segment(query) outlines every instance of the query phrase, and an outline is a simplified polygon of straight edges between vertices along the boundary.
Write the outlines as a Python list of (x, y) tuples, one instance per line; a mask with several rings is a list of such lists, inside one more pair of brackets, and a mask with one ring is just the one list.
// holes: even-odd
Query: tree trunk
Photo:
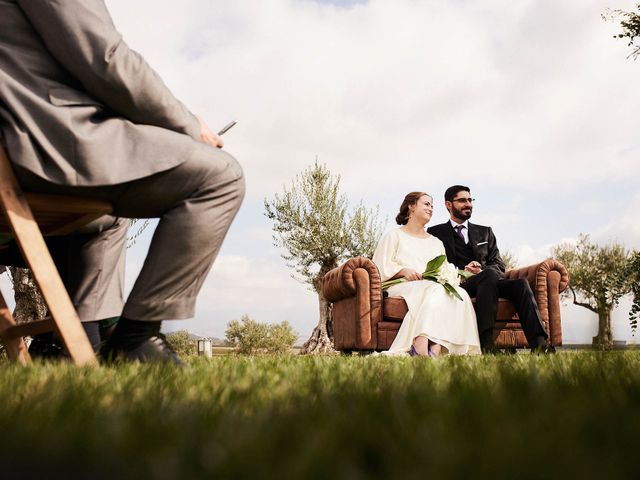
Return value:
[(15, 320), (17, 324), (41, 320), (47, 317), (48, 310), (43, 298), (30, 270), (25, 268), (9, 267), (14, 290), (14, 297), (16, 304), (13, 314)]
[(320, 317), (317, 325), (314, 329), (309, 339), (304, 344), (301, 350), (301, 354), (335, 354), (336, 352), (333, 346), (333, 334), (331, 312), (332, 305), (323, 297), (321, 288), (323, 275), (331, 269), (322, 269), (316, 278), (314, 286), (319, 298), (319, 311)]
[(613, 346), (611, 323), (611, 308), (605, 305), (603, 305), (598, 307), (598, 333), (592, 340), (593, 347), (600, 350), (611, 350)]
[(14, 296), (16, 304), (13, 314), (17, 324), (24, 323), (45, 319), (48, 313), (48, 310), (43, 298), (30, 270), (28, 269), (13, 267), (9, 267), (14, 290)]

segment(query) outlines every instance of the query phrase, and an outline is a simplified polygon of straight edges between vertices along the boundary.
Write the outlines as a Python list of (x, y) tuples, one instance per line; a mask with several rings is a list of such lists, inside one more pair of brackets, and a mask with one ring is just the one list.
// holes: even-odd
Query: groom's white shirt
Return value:
[(454, 229), (460, 225), (464, 226), (464, 227), (461, 232), (464, 238), (465, 244), (468, 244), (469, 242), (468, 224), (468, 220), (467, 220), (461, 224), (456, 223), (452, 220), (449, 221)]

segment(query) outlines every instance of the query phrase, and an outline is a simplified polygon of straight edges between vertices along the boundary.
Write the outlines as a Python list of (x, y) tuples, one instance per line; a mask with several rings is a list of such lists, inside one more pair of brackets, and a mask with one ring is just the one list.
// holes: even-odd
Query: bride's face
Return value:
[(433, 212), (433, 201), (431, 197), (427, 195), (422, 195), (418, 200), (415, 205), (410, 206), (410, 211), (412, 216), (417, 220), (425, 224), (429, 222), (432, 216)]

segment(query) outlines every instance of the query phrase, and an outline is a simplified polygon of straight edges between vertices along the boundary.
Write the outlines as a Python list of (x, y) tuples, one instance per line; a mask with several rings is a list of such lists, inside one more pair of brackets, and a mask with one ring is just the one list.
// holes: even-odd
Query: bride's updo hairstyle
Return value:
[(396, 221), (398, 225), (406, 225), (408, 221), (409, 217), (409, 205), (415, 205), (421, 197), (425, 195), (429, 196), (429, 194), (422, 192), (412, 192), (406, 195), (400, 207), (399, 213), (396, 217)]

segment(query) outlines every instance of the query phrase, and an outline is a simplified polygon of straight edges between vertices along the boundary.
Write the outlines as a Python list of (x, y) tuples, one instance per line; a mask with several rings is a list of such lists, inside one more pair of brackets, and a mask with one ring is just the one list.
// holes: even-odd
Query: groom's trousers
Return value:
[[(89, 187), (64, 186), (51, 183), (19, 167), (14, 167), (19, 182), (25, 191), (68, 195), (107, 200), (113, 204), (113, 216), (104, 216), (74, 235), (49, 239), (52, 255), (82, 321), (91, 321), (122, 315), (128, 319), (154, 321), (189, 318), (194, 315), (196, 297), (217, 255), (223, 240), (241, 204), (245, 190), (243, 174), (238, 162), (225, 151), (195, 142), (193, 154), (177, 167), (136, 180), (116, 185)], [(124, 270), (128, 218), (159, 218), (145, 261), (126, 303), (123, 302)]]
[(493, 330), (497, 315), (498, 307), (498, 298), (505, 298), (511, 301), (514, 305), (526, 337), (530, 347), (535, 348), (538, 344), (540, 337), (549, 338), (543, 327), (540, 313), (528, 281), (524, 279), (506, 279), (495, 269), (487, 268), (460, 284), (476, 301), (476, 313), (480, 340), (482, 348), (493, 348)]

